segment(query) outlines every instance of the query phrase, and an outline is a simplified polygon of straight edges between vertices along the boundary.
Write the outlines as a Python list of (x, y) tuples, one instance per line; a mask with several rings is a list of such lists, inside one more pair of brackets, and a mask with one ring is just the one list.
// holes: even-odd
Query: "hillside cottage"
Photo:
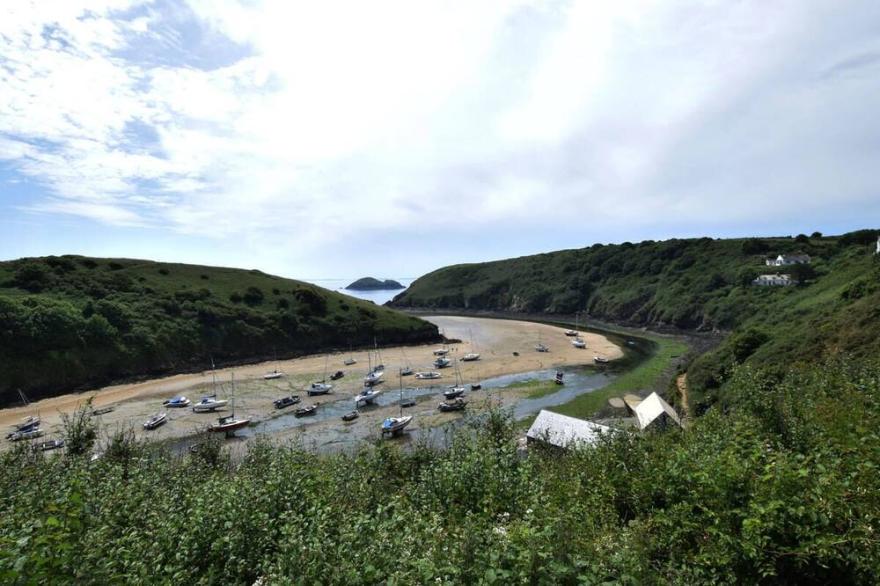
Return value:
[(609, 427), (588, 421), (559, 414), (545, 410), (541, 410), (534, 422), (527, 432), (526, 437), (529, 444), (537, 442), (565, 449), (569, 447), (581, 445), (590, 445), (596, 442), (602, 433), (607, 433), (611, 431)]
[(752, 281), (752, 285), (763, 286), (789, 286), (798, 283), (787, 274), (763, 274), (765, 275), (760, 275)]
[(656, 428), (663, 429), (673, 424), (681, 427), (682, 423), (674, 409), (655, 392), (653, 392), (635, 407), (634, 411), (638, 421), (639, 428), (642, 430), (649, 428)]
[(780, 254), (775, 258), (766, 259), (765, 264), (768, 266), (787, 266), (797, 264), (810, 264), (812, 258), (808, 255), (784, 255)]

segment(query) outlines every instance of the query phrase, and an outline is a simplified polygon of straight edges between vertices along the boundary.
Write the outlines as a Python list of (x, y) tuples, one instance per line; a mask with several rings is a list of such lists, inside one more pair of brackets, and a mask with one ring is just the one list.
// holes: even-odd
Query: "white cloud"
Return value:
[(541, 249), (575, 244), (537, 229), (563, 215), (622, 230), (662, 223), (669, 214), (694, 223), (786, 213), (799, 198), (812, 198), (802, 209), (823, 210), (840, 200), (858, 202), (868, 198), (874, 147), (858, 150), (877, 134), (867, 98), (878, 90), (877, 76), (859, 74), (875, 65), (880, 49), (868, 25), (879, 11), (867, 2), (640, 2), (561, 1), (452, 3), (437, 1), (344, 2), (116, 0), (6, 3), (0, 11), (0, 158), (46, 187), (43, 198), (25, 206), (30, 211), (84, 216), (110, 225), (144, 225), (244, 244), (260, 255), (283, 246), (295, 263), (335, 248), (347, 250), (363, 228), (403, 233), (417, 226), (435, 236), (470, 226), (505, 239), (503, 222), (512, 222)]

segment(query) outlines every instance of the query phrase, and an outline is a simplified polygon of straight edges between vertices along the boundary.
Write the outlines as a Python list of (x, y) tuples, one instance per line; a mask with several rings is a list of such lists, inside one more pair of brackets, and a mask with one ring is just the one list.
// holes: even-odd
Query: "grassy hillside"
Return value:
[(300, 282), (253, 271), (123, 259), (103, 259), (66, 256), (25, 259), (0, 263), (0, 406), (16, 401), (19, 387), (33, 399), (127, 377), (209, 367), (211, 357), (219, 364), (293, 355), (352, 345), (372, 345), (375, 337), (382, 344), (424, 342), (439, 339), (435, 325), (382, 307)]
[[(735, 332), (719, 349), (694, 363), (691, 384), (695, 390), (692, 399), (698, 406), (708, 404), (734, 363), (786, 364), (793, 360), (813, 360), (824, 355), (850, 353), (859, 356), (875, 355), (880, 349), (880, 267), (877, 256), (872, 254), (877, 231), (866, 230), (835, 237), (815, 237), (713, 240), (709, 238), (588, 247), (488, 263), (450, 266), (423, 276), (391, 302), (395, 307), (444, 308), (575, 314), (632, 325)], [(801, 277), (801, 286), (785, 288), (756, 287), (750, 284), (757, 274), (778, 271)], [(809, 266), (774, 268), (763, 266), (766, 257), (804, 252), (814, 259)]]
[(518, 455), (511, 422), (496, 414), (449, 437), (445, 450), (386, 442), (354, 455), (329, 456), (257, 444), (241, 462), (231, 463), (213, 450), (174, 458), (116, 435), (102, 459), (90, 463), (88, 451), (44, 458), (23, 448), (0, 456), (0, 580), (5, 584), (79, 583), (260, 584), (875, 584), (880, 580), (880, 474), (880, 381), (877, 361), (866, 364), (832, 363), (778, 375), (740, 368), (729, 385), (739, 407), (698, 418), (689, 430), (655, 435), (626, 431), (605, 438), (594, 448)]

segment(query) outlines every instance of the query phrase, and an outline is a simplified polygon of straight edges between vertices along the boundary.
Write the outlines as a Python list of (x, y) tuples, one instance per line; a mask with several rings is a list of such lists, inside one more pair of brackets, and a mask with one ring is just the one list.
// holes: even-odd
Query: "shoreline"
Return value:
[[(352, 352), (358, 363), (348, 368), (341, 363), (350, 353), (321, 354), (195, 373), (178, 374), (140, 382), (114, 385), (93, 391), (63, 395), (39, 401), (28, 406), (0, 410), (0, 425), (6, 428), (27, 415), (38, 412), (43, 419), (47, 438), (60, 433), (60, 412), (69, 413), (89, 398), (94, 396), (93, 407), (115, 406), (114, 411), (100, 417), (103, 428), (128, 425), (134, 428), (138, 438), (162, 440), (192, 435), (221, 415), (229, 415), (229, 409), (210, 414), (193, 414), (190, 409), (164, 409), (160, 400), (184, 393), (194, 402), (202, 394), (209, 394), (213, 388), (212, 378), (217, 378), (219, 397), (229, 398), (229, 381), (234, 371), (236, 388), (236, 414), (252, 418), (253, 424), (284, 416), (275, 411), (272, 400), (291, 393), (300, 394), (303, 404), (325, 404), (351, 400), (360, 389), (369, 361), (365, 351)], [(461, 377), (465, 383), (499, 376), (591, 363), (595, 354), (613, 361), (624, 357), (624, 351), (605, 336), (593, 333), (583, 334), (589, 349), (575, 349), (559, 327), (533, 322), (452, 316), (432, 316), (428, 319), (444, 330), (447, 338), (460, 338), (462, 342), (448, 345), (450, 358), (456, 358), (472, 351), (481, 353), (480, 361), (460, 363)], [(388, 393), (397, 391), (397, 377), (389, 375), (407, 363), (416, 371), (429, 368), (437, 344), (378, 348), (386, 367)], [(307, 398), (304, 389), (309, 383), (322, 378), (325, 370), (328, 376), (337, 370), (344, 370), (347, 376), (335, 382), (334, 394)], [(407, 387), (448, 386), (455, 380), (453, 368), (445, 368), (439, 380), (416, 381), (410, 377), (406, 381)], [(140, 424), (158, 410), (166, 411), (171, 422), (154, 431), (144, 433)], [(265, 381), (261, 376), (275, 367), (287, 374), (283, 379)], [(539, 338), (552, 348), (550, 353), (538, 353), (532, 348)], [(384, 413), (388, 408), (376, 409)]]

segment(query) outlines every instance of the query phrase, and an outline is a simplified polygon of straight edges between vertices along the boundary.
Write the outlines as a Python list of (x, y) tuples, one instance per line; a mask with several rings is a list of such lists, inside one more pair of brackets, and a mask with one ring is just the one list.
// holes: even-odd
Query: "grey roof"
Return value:
[(592, 422), (559, 414), (542, 409), (526, 434), (527, 438), (543, 441), (558, 447), (567, 447), (573, 444), (592, 444), (597, 440), (600, 434), (610, 432), (612, 428)]

